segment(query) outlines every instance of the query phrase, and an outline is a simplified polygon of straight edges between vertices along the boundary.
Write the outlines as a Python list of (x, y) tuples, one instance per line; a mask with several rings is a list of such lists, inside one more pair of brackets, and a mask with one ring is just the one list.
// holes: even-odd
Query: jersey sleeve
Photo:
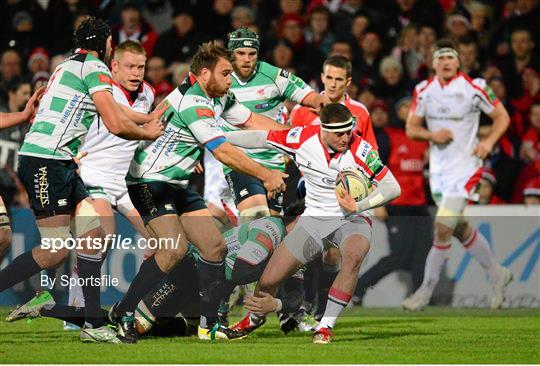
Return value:
[(425, 103), (424, 98), (422, 94), (423, 89), (427, 86), (428, 81), (423, 81), (416, 86), (413, 93), (413, 100), (411, 106), (411, 111), (417, 116), (421, 117), (425, 117), (426, 111)]
[(233, 93), (229, 91), (225, 98), (224, 110), (221, 116), (230, 124), (234, 126), (240, 127), (249, 121), (252, 113), (248, 108), (243, 105), (238, 101)]
[(318, 117), (313, 113), (306, 107), (297, 104), (292, 110), (289, 119), (291, 127), (303, 126), (311, 124), (313, 120)]
[[(179, 117), (191, 132), (197, 141), (207, 147), (211, 151), (212, 151), (224, 142), (226, 141), (222, 131), (215, 117), (214, 111), (209, 104), (197, 103), (195, 102), (184, 108), (182, 104), (178, 113)], [(189, 98), (189, 96), (185, 96), (184, 101)], [(196, 98), (192, 98), (193, 102)]]
[(388, 168), (383, 164), (377, 151), (368, 141), (362, 140), (358, 146), (355, 153), (353, 154), (356, 162), (359, 168), (364, 171), (371, 181), (379, 182), (388, 172)]
[(277, 74), (275, 82), (282, 95), (284, 99), (293, 101), (301, 105), (307, 95), (314, 92), (312, 88), (308, 85), (301, 79), (293, 74), (283, 69), (277, 68)]
[(367, 111), (361, 115), (357, 116), (357, 124), (356, 128), (358, 132), (359, 132), (363, 139), (370, 143), (374, 149), (378, 150), (378, 146), (373, 128), (370, 116)]
[(86, 87), (90, 95), (100, 91), (108, 91), (112, 93), (112, 79), (111, 74), (108, 68), (104, 63), (97, 59), (87, 58), (84, 62), (82, 67), (81, 76), (83, 83)]
[(295, 127), (289, 130), (272, 130), (268, 132), (267, 139), (267, 143), (272, 146), (281, 151), (290, 155), (294, 155), (296, 150), (298, 149), (301, 143), (302, 134), (304, 130), (304, 127)]
[(487, 84), (485, 80), (480, 78), (472, 80), (473, 92), (473, 102), (475, 106), (485, 113), (488, 114), (492, 113), (499, 102), (492, 90)]

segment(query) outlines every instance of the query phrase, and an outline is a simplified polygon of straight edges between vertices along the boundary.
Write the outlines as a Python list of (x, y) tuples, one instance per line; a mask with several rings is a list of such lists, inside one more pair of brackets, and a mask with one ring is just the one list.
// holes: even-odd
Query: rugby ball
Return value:
[(336, 180), (336, 188), (338, 193), (347, 192), (358, 202), (368, 196), (372, 189), (372, 185), (368, 178), (359, 170), (354, 168), (349, 168), (341, 171), (339, 173)]

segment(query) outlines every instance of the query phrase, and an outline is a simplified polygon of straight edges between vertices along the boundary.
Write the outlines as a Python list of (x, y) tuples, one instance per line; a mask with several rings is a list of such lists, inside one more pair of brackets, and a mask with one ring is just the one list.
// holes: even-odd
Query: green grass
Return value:
[[(366, 309), (357, 308), (348, 311), (346, 316), (339, 319), (332, 345), (313, 345), (309, 333), (296, 333), (284, 336), (279, 329), (274, 316), (260, 329), (245, 340), (225, 343), (207, 343), (194, 338), (146, 338), (133, 345), (83, 344), (78, 341), (78, 332), (63, 332), (60, 321), (52, 319), (36, 319), (30, 323), (23, 321), (7, 323), (0, 319), (0, 363), (211, 363), (429, 363), (540, 363), (540, 309), (506, 309), (502, 310), (430, 308), (420, 313), (406, 313), (396, 309)], [(8, 309), (0, 309), (0, 315), (4, 318)]]

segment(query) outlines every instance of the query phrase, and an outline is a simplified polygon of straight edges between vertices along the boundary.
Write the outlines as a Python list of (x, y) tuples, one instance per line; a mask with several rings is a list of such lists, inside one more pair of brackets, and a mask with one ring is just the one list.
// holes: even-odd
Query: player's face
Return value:
[(345, 132), (335, 132), (321, 131), (321, 136), (326, 145), (330, 147), (335, 151), (339, 152), (343, 152), (347, 150), (352, 136), (352, 130)]
[(258, 58), (257, 50), (253, 48), (246, 47), (242, 48), (238, 48), (233, 52), (234, 58), (233, 65), (235, 73), (241, 77), (242, 79), (246, 79), (251, 76), (256, 66)]
[(326, 65), (321, 76), (321, 80), (324, 85), (325, 95), (329, 97), (330, 100), (334, 102), (338, 102), (343, 96), (346, 90), (347, 86), (349, 86), (351, 81), (351, 77), (347, 77), (345, 69), (341, 68), (331, 65)]
[(232, 82), (231, 75), (233, 68), (230, 62), (224, 58), (220, 58), (211, 74), (210, 78), (206, 86), (207, 92), (210, 97), (215, 98), (223, 96), (226, 94), (230, 87)]
[(451, 56), (442, 56), (434, 60), (434, 66), (436, 74), (438, 77), (446, 81), (452, 79), (458, 73), (459, 63), (458, 59)]
[(111, 65), (113, 78), (128, 91), (136, 91), (139, 87), (144, 77), (146, 59), (145, 55), (133, 53), (128, 51), (124, 51), (112, 61)]

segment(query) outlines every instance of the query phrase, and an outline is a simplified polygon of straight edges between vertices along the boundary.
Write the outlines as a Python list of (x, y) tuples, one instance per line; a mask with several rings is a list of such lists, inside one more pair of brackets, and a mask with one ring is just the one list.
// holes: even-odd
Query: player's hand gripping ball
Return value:
[(353, 168), (348, 168), (341, 171), (338, 175), (336, 181), (336, 190), (342, 197), (344, 192), (348, 192), (356, 202), (360, 201), (369, 195), (372, 189), (372, 185), (368, 178), (360, 170)]

